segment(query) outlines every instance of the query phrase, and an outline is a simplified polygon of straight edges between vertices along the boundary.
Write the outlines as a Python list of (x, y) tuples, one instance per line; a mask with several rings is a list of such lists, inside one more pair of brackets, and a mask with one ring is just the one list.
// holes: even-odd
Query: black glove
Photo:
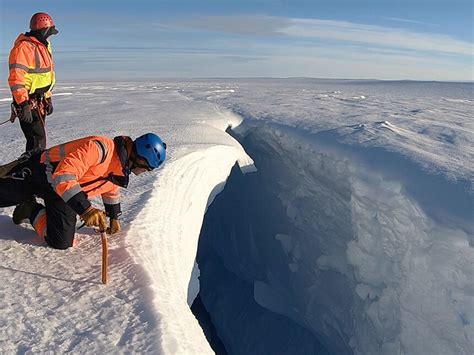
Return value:
[(52, 98), (51, 97), (44, 99), (45, 107), (46, 116), (47, 115), (51, 115), (53, 113), (53, 109)]
[(20, 110), (19, 117), (20, 121), (27, 123), (32, 123), (33, 121), (33, 117), (28, 101), (25, 101), (19, 105)]

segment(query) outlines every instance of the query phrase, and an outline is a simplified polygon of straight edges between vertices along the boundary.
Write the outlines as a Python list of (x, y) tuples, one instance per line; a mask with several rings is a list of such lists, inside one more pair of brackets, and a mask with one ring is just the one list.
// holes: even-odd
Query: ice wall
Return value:
[[(240, 354), (275, 353), (359, 353), (370, 354), (429, 353), (434, 354), (473, 353), (474, 286), (474, 253), (468, 242), (472, 236), (472, 224), (466, 211), (459, 213), (451, 205), (457, 196), (451, 196), (442, 207), (444, 197), (425, 197), (426, 188), (421, 185), (425, 173), (408, 161), (378, 149), (376, 160), (373, 151), (341, 146), (332, 134), (312, 135), (282, 126), (260, 124), (243, 131), (239, 140), (256, 164), (259, 172), (243, 176), (235, 168), (223, 191), (208, 209), (201, 233), (198, 260), (201, 271), (201, 298), (210, 314), (219, 336), (230, 353)], [(440, 178), (434, 187), (459, 193), (463, 191), (455, 182)], [(458, 198), (467, 208), (472, 207), (472, 196), (466, 191), (467, 196)], [(413, 176), (409, 182), (399, 176)], [(436, 196), (438, 191), (431, 186), (431, 193)]]

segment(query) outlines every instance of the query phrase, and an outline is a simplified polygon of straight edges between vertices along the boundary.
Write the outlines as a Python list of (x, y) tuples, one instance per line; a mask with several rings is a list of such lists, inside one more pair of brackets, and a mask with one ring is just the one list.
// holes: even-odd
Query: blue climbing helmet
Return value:
[(139, 137), (134, 141), (135, 149), (136, 154), (141, 158), (145, 159), (151, 169), (157, 168), (165, 161), (166, 157), (166, 143), (163, 142), (159, 136), (153, 133), (148, 133)]

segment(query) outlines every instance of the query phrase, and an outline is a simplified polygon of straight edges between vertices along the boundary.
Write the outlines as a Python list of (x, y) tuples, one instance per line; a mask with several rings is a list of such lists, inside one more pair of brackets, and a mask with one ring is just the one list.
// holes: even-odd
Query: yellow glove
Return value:
[(100, 231), (105, 231), (106, 229), (106, 215), (104, 211), (95, 208), (91, 206), (80, 216), (81, 218), (87, 226), (92, 227), (98, 227)]
[(112, 219), (111, 217), (110, 222), (110, 226), (111, 227), (107, 228), (107, 234), (108, 234), (112, 235), (121, 231), (121, 227), (120, 223), (118, 219)]

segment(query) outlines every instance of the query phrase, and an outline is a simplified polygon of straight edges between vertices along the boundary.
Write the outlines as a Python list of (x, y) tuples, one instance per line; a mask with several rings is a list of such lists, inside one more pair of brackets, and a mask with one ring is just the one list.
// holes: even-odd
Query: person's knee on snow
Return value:
[(46, 234), (45, 239), (46, 243), (51, 247), (55, 249), (59, 249), (62, 250), (67, 249), (73, 246), (73, 244), (74, 238), (71, 239), (62, 237), (62, 236), (58, 237), (52, 236), (51, 237)]
[(14, 223), (19, 224), (28, 219), (38, 236), (43, 237), (49, 246), (56, 249), (66, 249), (73, 246), (74, 234), (74, 229), (71, 236), (71, 230), (64, 229), (62, 230), (53, 227), (48, 236), (48, 228), (46, 208), (41, 204), (38, 203), (33, 200), (24, 202), (16, 207), (13, 216)]
[(38, 235), (39, 236), (44, 238), (46, 234), (47, 226), (47, 221), (46, 210), (43, 205), (38, 204), (36, 204), (42, 207), (37, 209), (36, 213), (32, 213), (32, 217), (30, 219), (32, 225)]
[(57, 211), (57, 207), (53, 202), (49, 208), (50, 214), (47, 213), (47, 208), (33, 199), (22, 203), (15, 210), (13, 216), (14, 223), (19, 224), (27, 220), (30, 222), (38, 236), (44, 238), (44, 239), (50, 247), (57, 249), (66, 249), (73, 246), (75, 230), (75, 215), (65, 214)]

